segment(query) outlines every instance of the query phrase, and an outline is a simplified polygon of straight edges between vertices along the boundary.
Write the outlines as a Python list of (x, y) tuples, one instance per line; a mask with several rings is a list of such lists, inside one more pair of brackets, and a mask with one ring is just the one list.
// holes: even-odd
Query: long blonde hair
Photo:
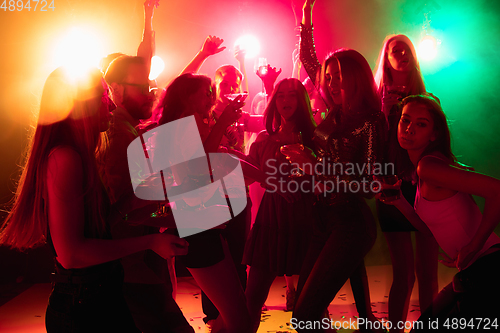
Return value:
[(405, 35), (400, 34), (398, 35), (390, 35), (385, 38), (377, 63), (377, 68), (374, 76), (378, 91), (379, 96), (382, 96), (382, 90), (385, 84), (392, 84), (392, 76), (390, 70), (391, 66), (388, 59), (388, 48), (391, 42), (396, 41), (400, 41), (406, 44), (410, 49), (413, 58), (414, 68), (411, 70), (408, 82), (409, 91), (409, 95), (425, 94), (425, 88), (415, 48), (410, 39)]
[(105, 138), (98, 130), (98, 111), (101, 103), (90, 103), (103, 95), (103, 82), (101, 73), (96, 69), (89, 72), (85, 77), (78, 80), (71, 80), (63, 68), (58, 68), (50, 74), (44, 86), (40, 106), (40, 110), (36, 128), (29, 140), (21, 175), (9, 213), (0, 230), (0, 243), (22, 250), (42, 245), (48, 238), (48, 221), (45, 201), (47, 197), (47, 160), (52, 150), (61, 146), (68, 146), (78, 152), (83, 162), (85, 217), (86, 221), (85, 237), (101, 237), (105, 232), (104, 218), (106, 207), (106, 196), (102, 191), (102, 184), (97, 165)]

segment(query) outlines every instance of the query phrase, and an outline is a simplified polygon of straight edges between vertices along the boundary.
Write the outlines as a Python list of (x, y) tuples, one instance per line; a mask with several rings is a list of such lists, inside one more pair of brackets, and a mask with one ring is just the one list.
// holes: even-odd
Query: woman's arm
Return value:
[(236, 60), (237, 60), (239, 65), (239, 69), (243, 75), (243, 80), (240, 85), (243, 91), (241, 92), (247, 92), (248, 94), (249, 90), (248, 79), (247, 79), (245, 63), (246, 51), (238, 46), (235, 46), (235, 51), (234, 56)]
[(426, 156), (418, 162), (417, 172), (421, 181), (434, 187), (440, 187), (456, 191), (467, 193), (485, 198), (485, 204), (481, 223), (476, 233), (469, 244), (460, 250), (458, 257), (457, 264), (459, 268), (465, 267), (479, 250), (483, 247), (486, 241), (500, 221), (500, 180), (476, 172), (464, 170), (463, 168), (453, 166), (439, 158), (432, 156)]
[(151, 60), (155, 53), (155, 36), (153, 28), (153, 23), (154, 8), (159, 7), (159, 0), (146, 0), (144, 3), (144, 23), (143, 38), (138, 48), (137, 52), (137, 56), (144, 58), (146, 61), (147, 68), (150, 69), (151, 65)]
[(183, 240), (176, 237), (164, 237), (168, 235), (158, 234), (126, 239), (110, 240), (84, 238), (85, 218), (83, 183), (83, 171), (81, 158), (77, 152), (70, 148), (63, 147), (53, 151), (48, 160), (47, 177), (48, 218), (51, 237), (58, 260), (64, 268), (82, 268), (118, 259), (130, 254), (147, 249), (152, 249), (164, 258), (187, 252), (187, 243)]
[(197, 73), (207, 58), (211, 56), (219, 53), (223, 51), (226, 47), (220, 47), (224, 40), (217, 37), (209, 35), (206, 39), (201, 49), (179, 75), (190, 73)]
[(321, 65), (318, 59), (315, 48), (313, 35), (312, 18), (312, 12), (315, 0), (306, 0), (303, 7), (303, 14), (301, 30), (300, 45), (300, 60), (303, 65), (308, 75), (314, 84), (316, 84), (317, 73), (321, 71)]

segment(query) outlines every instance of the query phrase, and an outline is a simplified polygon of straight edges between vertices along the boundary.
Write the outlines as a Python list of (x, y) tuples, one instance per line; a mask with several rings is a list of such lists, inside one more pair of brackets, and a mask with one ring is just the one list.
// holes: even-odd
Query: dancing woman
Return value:
[[(268, 295), (271, 286), (276, 276), (287, 276), (298, 275), (308, 248), (311, 227), (312, 203), (312, 197), (310, 193), (297, 193), (302, 198), (294, 202), (289, 202), (270, 186), (263, 197), (249, 238), (245, 250), (244, 263), (250, 266), (248, 281), (246, 292), (247, 302), (252, 322), (252, 332), (257, 332), (260, 322), (261, 309)], [(297, 191), (300, 192), (299, 182), (306, 181), (309, 177), (293, 178), (291, 166), (280, 152), (280, 147), (288, 144), (297, 143), (302, 139), (305, 146), (312, 146), (313, 131), (316, 125), (313, 119), (307, 92), (300, 81), (292, 78), (281, 80), (277, 85), (264, 114), (266, 125), (266, 131), (261, 132), (251, 147), (249, 156), (246, 160), (263, 171), (268, 177), (282, 180), (284, 182), (292, 180), (296, 183)]]
[[(244, 291), (238, 277), (236, 269), (227, 248), (226, 242), (221, 235), (221, 229), (215, 228), (187, 237), (187, 241), (192, 245), (187, 255), (181, 259), (201, 288), (219, 311), (220, 315), (211, 326), (214, 333), (224, 329), (228, 332), (248, 332), (250, 326)], [(226, 128), (240, 118), (243, 104), (238, 98), (228, 104), (220, 116), (218, 121), (211, 129), (209, 123), (210, 112), (215, 102), (214, 85), (209, 77), (202, 75), (188, 73), (180, 75), (164, 90), (158, 106), (161, 111), (160, 125), (175, 121), (185, 117), (194, 116), (201, 139), (206, 153), (218, 151), (219, 145)], [(173, 178), (178, 186), (188, 185), (200, 172), (190, 165), (185, 168), (172, 167)], [(208, 215), (219, 206), (227, 204), (225, 197), (218, 190), (214, 192), (207, 192), (206, 198), (200, 198), (202, 207), (206, 206)], [(178, 147), (191, 139), (184, 128), (176, 128), (174, 136)], [(176, 203), (177, 209), (196, 210), (194, 203), (183, 200)], [(246, 205), (246, 194), (244, 189), (239, 197)], [(156, 144), (161, 144), (161, 139), (158, 135)]]
[(99, 174), (97, 164), (103, 144), (103, 132), (109, 128), (110, 113), (115, 107), (109, 96), (108, 87), (97, 68), (81, 79), (71, 79), (63, 68), (58, 68), (48, 77), (43, 90), (37, 127), (29, 145), (28, 153), (11, 210), (1, 229), (0, 243), (22, 250), (32, 248), (47, 242), (53, 249), (57, 271), (53, 276), (53, 286), (46, 313), (46, 327), (48, 332), (69, 331), (73, 332), (108, 331), (138, 332), (122, 295), (123, 271), (118, 259), (136, 252), (150, 249), (165, 258), (187, 252), (187, 242), (171, 235), (158, 234), (126, 239), (110, 240), (109, 222), (131, 210), (134, 205), (120, 206), (120, 202), (111, 207)]
[[(379, 221), (390, 251), (393, 273), (393, 281), (389, 295), (389, 320), (393, 323), (406, 321), (412, 291), (416, 273), (419, 286), (419, 302), (421, 312), (425, 311), (430, 305), (438, 290), (437, 278), (438, 246), (433, 236), (417, 231), (409, 221), (394, 207), (377, 200), (377, 212)], [(400, 147), (397, 138), (398, 123), (401, 116), (401, 110), (399, 106), (401, 99), (409, 95), (425, 94), (425, 88), (414, 46), (406, 35), (392, 35), (387, 37), (380, 52), (378, 66), (375, 75), (379, 95), (382, 101), (382, 109), (388, 122), (389, 130), (384, 155), (385, 163), (394, 164), (395, 172), (402, 180), (401, 190), (408, 202), (414, 202), (416, 191), (416, 186), (413, 182), (413, 173), (404, 172), (410, 169), (412, 165), (407, 152)], [(390, 333), (400, 333), (404, 331), (393, 324)], [(411, 235), (415, 230), (415, 260)]]
[[(489, 329), (498, 328), (500, 309), (498, 301), (500, 294), (498, 283), (500, 276), (500, 238), (493, 232), (500, 220), (500, 180), (477, 173), (459, 163), (451, 151), (450, 134), (445, 115), (439, 102), (431, 96), (418, 95), (405, 98), (402, 103), (403, 109), (398, 128), (398, 139), (401, 147), (407, 151), (413, 166), (409, 171), (416, 171), (418, 178), (418, 187), (414, 207), (402, 196), (397, 200), (389, 202), (397, 207), (419, 231), (433, 235), (446, 254), (442, 264), (459, 269), (452, 282), (445, 287), (434, 300), (431, 306), (424, 312), (419, 320), (425, 323), (435, 322), (441, 326), (432, 329), (444, 330), (450, 328), (457, 329)], [(482, 215), (471, 194), (485, 198), (484, 212)], [(455, 318), (457, 325), (446, 328), (447, 318)], [(476, 322), (470, 322), (475, 318), (482, 318), (482, 323), (479, 328)], [(431, 329), (427, 325), (423, 331)], [(470, 326), (462, 325), (464, 321)]]
[[(381, 161), (381, 144), (384, 138), (385, 125), (371, 69), (363, 56), (356, 51), (345, 49), (338, 50), (329, 55), (321, 65), (318, 61), (314, 47), (312, 32), (312, 10), (315, 0), (306, 0), (303, 9), (303, 16), (301, 36), (301, 60), (310, 77), (315, 81), (331, 111), (315, 131), (315, 154), (291, 148), (284, 151), (292, 160), (305, 166), (304, 172), (319, 163), (331, 166), (345, 166), (349, 163), (356, 165), (373, 166)], [(350, 278), (357, 307), (360, 316), (369, 320), (376, 320), (372, 313), (365, 267), (363, 259), (375, 242), (376, 234), (374, 219), (363, 198), (372, 194), (364, 192), (357, 186), (342, 189), (338, 188), (318, 195), (315, 210), (316, 219), (313, 239), (299, 279), (298, 290), (299, 294), (294, 313), (296, 320), (321, 320), (330, 303), (346, 281)], [(351, 184), (369, 181), (368, 167), (363, 171), (349, 176), (325, 170), (319, 176), (326, 180), (336, 180)]]

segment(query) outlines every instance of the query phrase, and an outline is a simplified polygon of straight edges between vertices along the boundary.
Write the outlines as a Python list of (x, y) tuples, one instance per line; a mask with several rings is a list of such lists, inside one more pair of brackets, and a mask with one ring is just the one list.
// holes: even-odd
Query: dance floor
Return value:
[[(44, 316), (47, 299), (50, 292), (50, 284), (40, 283), (42, 284), (9, 286), (1, 285), (0, 294), (0, 333), (38, 333), (45, 332), (44, 325)], [(268, 310), (262, 313), (261, 325), (258, 332), (296, 332), (290, 328), (292, 312), (284, 312), (285, 304), (285, 279), (280, 277), (275, 280), (266, 303)], [(177, 301), (185, 316), (196, 332), (206, 332), (202, 319), (200, 291), (195, 281), (190, 277), (181, 277), (178, 281), (178, 290)], [(373, 312), (377, 318), (387, 319), (387, 302), (392, 277), (390, 265), (380, 265), (376, 266), (367, 266)], [(329, 306), (330, 317), (335, 321), (356, 321), (356, 312), (351, 290), (347, 282)], [(418, 290), (416, 285), (412, 295), (408, 320), (413, 321), (419, 317), (418, 299)], [(455, 270), (439, 265), (439, 288), (450, 282)], [(338, 330), (343, 333), (354, 332), (353, 328)]]

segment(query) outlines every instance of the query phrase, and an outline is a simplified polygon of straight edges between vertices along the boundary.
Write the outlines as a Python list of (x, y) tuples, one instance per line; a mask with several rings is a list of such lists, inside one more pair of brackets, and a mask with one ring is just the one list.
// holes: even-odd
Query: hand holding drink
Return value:
[(383, 176), (377, 176), (375, 180), (379, 181), (381, 185), (381, 191), (377, 195), (377, 199), (384, 203), (389, 204), (393, 204), (397, 200), (401, 198), (401, 192), (400, 188), (401, 184), (401, 180), (395, 175), (387, 175)]

